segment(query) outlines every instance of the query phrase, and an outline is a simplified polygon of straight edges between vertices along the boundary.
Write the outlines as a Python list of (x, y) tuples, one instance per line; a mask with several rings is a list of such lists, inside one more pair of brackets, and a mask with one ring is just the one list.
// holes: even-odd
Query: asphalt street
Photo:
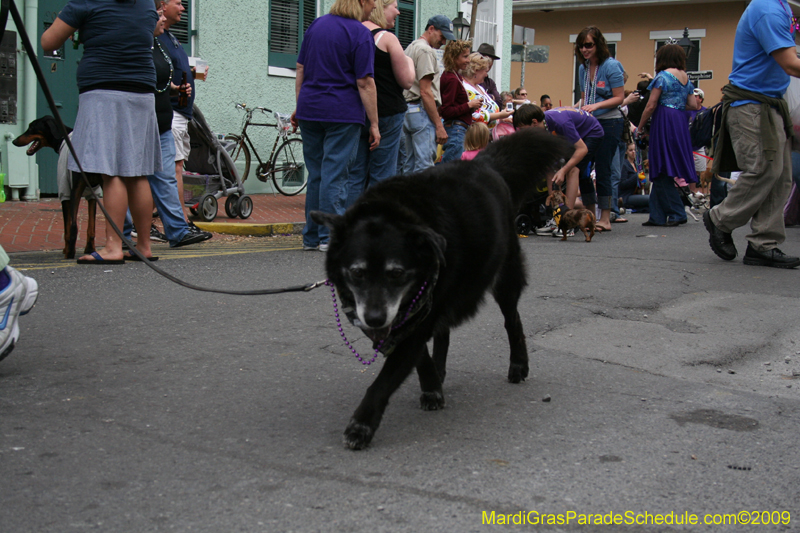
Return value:
[[(343, 447), (342, 432), (378, 369), (359, 365), (338, 337), (328, 289), (272, 296), (231, 296), (187, 290), (134, 263), (118, 266), (78, 266), (54, 253), (12, 254), (12, 264), (38, 280), (41, 293), (35, 309), (20, 320), (21, 342), (0, 368), (0, 532), (139, 531), (263, 532), (628, 531), (788, 531), (800, 528), (800, 271), (751, 267), (718, 259), (709, 249), (702, 221), (675, 228), (641, 227), (646, 215), (635, 214), (591, 242), (531, 236), (522, 240), (530, 281), (520, 306), (531, 359), (531, 376), (518, 386), (507, 383), (508, 345), (500, 311), (490, 299), (476, 318), (452, 333), (445, 392), (446, 408), (432, 413), (418, 409), (419, 383), (412, 375), (394, 396), (370, 448), (356, 453)], [(194, 284), (240, 290), (279, 287), (323, 280), (324, 253), (302, 251), (298, 236), (210, 242), (176, 252), (155, 245), (159, 267)], [(784, 251), (800, 255), (800, 228), (789, 228)], [(364, 354), (371, 343), (348, 323), (346, 334)], [(746, 227), (733, 233), (740, 255), (744, 253)], [(703, 525), (703, 520), (732, 522), (738, 525)]]

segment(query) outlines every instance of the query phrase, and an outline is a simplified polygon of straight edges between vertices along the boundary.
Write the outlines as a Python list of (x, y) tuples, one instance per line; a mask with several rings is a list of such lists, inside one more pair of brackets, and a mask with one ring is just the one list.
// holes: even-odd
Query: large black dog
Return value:
[[(444, 408), (443, 386), (450, 329), (475, 315), (487, 291), (491, 291), (504, 317), (511, 350), (508, 380), (515, 384), (526, 378), (529, 370), (526, 343), (516, 304), (526, 283), (524, 266), (514, 222), (515, 214), (528, 193), (537, 189), (562, 159), (570, 158), (572, 148), (567, 143), (535, 127), (496, 140), (472, 161), (449, 162), (414, 175), (394, 177), (371, 188), (342, 216), (312, 211), (312, 219), (332, 229), (326, 263), (327, 272), (350, 319), (368, 335), (387, 358), (374, 383), (370, 386), (345, 431), (345, 442), (352, 450), (367, 447), (379, 425), (390, 397), (415, 367), (422, 388), (421, 406), (425, 411)], [(433, 359), (425, 343), (434, 337)]]

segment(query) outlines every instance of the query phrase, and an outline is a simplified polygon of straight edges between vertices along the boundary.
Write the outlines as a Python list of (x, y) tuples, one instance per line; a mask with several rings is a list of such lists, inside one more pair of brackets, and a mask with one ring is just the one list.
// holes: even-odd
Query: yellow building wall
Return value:
[[(705, 29), (707, 36), (701, 39), (699, 70), (713, 70), (713, 79), (694, 83), (705, 91), (707, 105), (716, 103), (721, 96), (720, 89), (726, 84), (731, 70), (733, 42), (736, 26), (745, 6), (744, 2), (719, 2), (721, 3), (615, 8), (579, 11), (562, 11), (523, 13), (513, 13), (513, 24), (535, 29), (535, 45), (549, 45), (549, 63), (526, 63), (525, 84), (529, 99), (538, 101), (541, 94), (549, 94), (555, 104), (571, 105), (574, 74), (574, 45), (568, 41), (571, 34), (578, 34), (585, 26), (596, 25), (604, 34), (621, 33), (621, 40), (617, 42), (617, 58), (622, 64), (629, 76), (625, 89), (634, 91), (641, 72), (653, 73), (655, 64), (655, 41), (650, 39), (650, 32), (680, 30), (673, 38), (681, 39), (684, 27), (694, 30)], [(511, 89), (519, 87), (521, 79), (521, 62), (511, 62)]]

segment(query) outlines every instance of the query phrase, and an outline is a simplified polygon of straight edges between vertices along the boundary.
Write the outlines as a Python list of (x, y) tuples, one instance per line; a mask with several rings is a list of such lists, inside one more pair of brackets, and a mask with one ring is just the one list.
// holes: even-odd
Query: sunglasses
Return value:
[(590, 49), (594, 48), (595, 44), (594, 42), (586, 42), (578, 46), (578, 49)]

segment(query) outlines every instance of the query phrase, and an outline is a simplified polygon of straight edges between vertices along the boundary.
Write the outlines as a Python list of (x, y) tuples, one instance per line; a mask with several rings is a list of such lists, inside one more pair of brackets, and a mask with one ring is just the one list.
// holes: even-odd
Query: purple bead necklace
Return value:
[[(346, 337), (340, 319), (334, 283), (329, 279), (324, 284), (330, 287), (332, 298), (335, 318), (336, 320), (338, 331), (345, 344), (351, 351), (359, 362), (365, 365), (369, 365), (375, 361), (380, 350), (386, 339), (381, 340), (375, 350), (373, 357), (369, 360), (361, 356), (351, 344)], [(427, 287), (428, 282), (425, 281), (415, 297), (413, 299), (402, 321), (390, 329), (393, 331), (401, 327), (409, 318), (413, 309)]]

